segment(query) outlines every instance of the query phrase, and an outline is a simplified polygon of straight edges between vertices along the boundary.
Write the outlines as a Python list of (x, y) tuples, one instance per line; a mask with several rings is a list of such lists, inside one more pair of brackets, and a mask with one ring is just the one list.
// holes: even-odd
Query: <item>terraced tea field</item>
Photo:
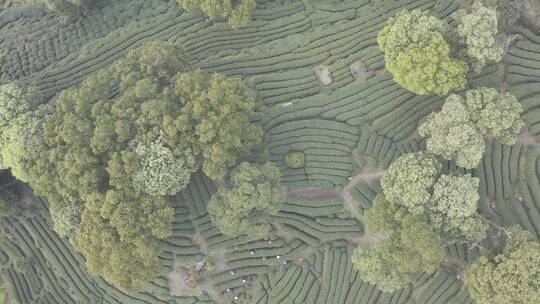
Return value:
[[(277, 163), (283, 173), (282, 181), (289, 189), (288, 199), (280, 212), (274, 216), (275, 229), (268, 240), (251, 241), (244, 237), (225, 237), (211, 222), (205, 207), (216, 186), (200, 173), (194, 174), (187, 188), (170, 200), (174, 210), (173, 236), (163, 240), (166, 250), (160, 257), (162, 264), (161, 275), (143, 290), (129, 294), (86, 272), (82, 256), (52, 230), (45, 202), (23, 185), (26, 200), (41, 210), (38, 214), (24, 218), (1, 220), (10, 233), (0, 245), (1, 273), (19, 303), (85, 303), (170, 304), (174, 303), (333, 304), (384, 303), (401, 304), (474, 303), (463, 286), (462, 273), (464, 265), (479, 253), (465, 244), (446, 247), (448, 259), (434, 275), (419, 274), (413, 286), (391, 293), (384, 293), (361, 279), (351, 263), (351, 252), (357, 245), (371, 241), (363, 235), (362, 216), (380, 190), (379, 179), (391, 162), (404, 153), (421, 150), (423, 142), (416, 132), (419, 122), (442, 105), (444, 97), (415, 95), (398, 86), (384, 67), (384, 58), (375, 39), (388, 18), (403, 8), (428, 10), (434, 15), (446, 20), (459, 7), (450, 0), (409, 0), (387, 1), (385, 8), (364, 0), (328, 1), (259, 0), (250, 26), (235, 31), (225, 23), (209, 20), (200, 12), (187, 13), (173, 0), (118, 0), (99, 2), (98, 9), (68, 25), (59, 17), (37, 7), (0, 11), (0, 83), (18, 80), (35, 86), (50, 100), (61, 90), (78, 84), (89, 75), (151, 39), (181, 43), (193, 67), (244, 79), (257, 99), (256, 115), (251, 119), (264, 129), (265, 135), (259, 158)], [(519, 37), (510, 47), (502, 62), (490, 65), (470, 80), (470, 85), (486, 85), (505, 88), (518, 98), (524, 109), (525, 129), (514, 146), (505, 146), (490, 140), (482, 164), (470, 173), (480, 178), (481, 212), (495, 222), (506, 225), (518, 224), (540, 237), (540, 37), (524, 27), (511, 28)], [(185, 267), (205, 260), (214, 260), (216, 269), (192, 289), (184, 283)], [(305, 167), (293, 169), (284, 165), (284, 156), (291, 151), (302, 151), (305, 157)], [(9, 261), (18, 256), (30, 257), (32, 263), (29, 272), (18, 272)], [(455, 168), (455, 164), (447, 162), (447, 169)]]

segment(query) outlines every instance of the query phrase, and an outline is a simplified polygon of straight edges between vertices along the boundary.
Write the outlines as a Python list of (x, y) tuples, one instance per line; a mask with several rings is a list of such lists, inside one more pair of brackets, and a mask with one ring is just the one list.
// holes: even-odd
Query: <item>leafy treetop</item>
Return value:
[(483, 155), (485, 147), (485, 142), (475, 125), (471, 120), (468, 112), (462, 98), (458, 95), (452, 94), (446, 100), (441, 111), (432, 113), (428, 116), (426, 120), (418, 129), (420, 135), (424, 137), (429, 136), (426, 143), (428, 151), (449, 160), (455, 159), (457, 164), (462, 167), (469, 168), (473, 168), (477, 167)]
[(251, 22), (251, 15), (256, 5), (256, 0), (240, 0), (236, 1), (226, 0), (177, 0), (178, 3), (187, 10), (190, 11), (196, 8), (200, 9), (212, 19), (221, 18), (228, 18), (228, 22), (234, 29), (239, 28), (244, 26)]
[(498, 31), (497, 24), (497, 14), (496, 9), (487, 7), (480, 1), (476, 1), (469, 13), (464, 10), (458, 11), (456, 15), (458, 22), (457, 32), (460, 37), (464, 39), (467, 46), (467, 55), (477, 61), (476, 70), (479, 71), (485, 66), (486, 60), (491, 60), (498, 62), (502, 59), (504, 52), (503, 44), (496, 42), (496, 36)]
[(208, 205), (208, 211), (211, 218), (223, 234), (234, 236), (246, 234), (250, 237), (255, 239), (267, 236), (270, 230), (270, 216), (276, 214), (280, 209), (287, 196), (287, 189), (279, 184), (281, 175), (278, 167), (271, 163), (266, 163), (261, 165), (248, 163), (241, 163), (232, 173), (230, 186), (222, 187), (213, 195)]
[(439, 227), (444, 240), (451, 242), (469, 240), (467, 241), (481, 242), (486, 236), (487, 225), (486, 219), (477, 213), (479, 197), (478, 190), (480, 180), (467, 174), (463, 176), (447, 175), (442, 175), (437, 181), (433, 187), (433, 194), (427, 207), (427, 213), (430, 221), (435, 227)]
[(429, 224), (424, 216), (411, 214), (404, 208), (386, 199), (382, 194), (375, 199), (373, 206), (364, 214), (367, 235), (374, 239), (370, 244), (358, 246), (352, 254), (352, 263), (359, 272), (363, 280), (373, 284), (377, 284), (378, 288), (386, 292), (392, 292), (398, 289), (405, 287), (412, 282), (414, 275), (418, 272), (434, 272), (444, 257), (444, 252), (441, 240), (435, 229)]
[(425, 205), (429, 200), (431, 195), (430, 191), (440, 174), (441, 165), (435, 156), (422, 152), (415, 152), (402, 155), (397, 160), (392, 163), (386, 171), (381, 181), (383, 192), (387, 200), (405, 207), (412, 213), (417, 214), (423, 214), (425, 210)]
[(510, 232), (510, 236), (502, 253), (494, 256), (488, 254), (481, 256), (466, 268), (464, 281), (471, 295), (478, 304), (532, 304), (537, 303), (540, 298), (540, 243), (534, 241), (531, 233), (514, 227)]
[(484, 136), (491, 135), (504, 144), (512, 144), (516, 142), (516, 136), (525, 123), (520, 117), (522, 108), (515, 96), (509, 93), (500, 93), (496, 89), (482, 87), (477, 89), (469, 90), (465, 93), (465, 98), (454, 94), (448, 96), (441, 111), (430, 114), (418, 130), (421, 136), (427, 137), (427, 150), (448, 160), (455, 159), (458, 165), (467, 168), (477, 168), (484, 152), (485, 146)]
[(395, 81), (404, 88), (419, 95), (433, 94), (446, 95), (451, 91), (461, 89), (467, 84), (466, 75), (468, 69), (466, 63), (450, 57), (450, 47), (444, 37), (448, 31), (448, 26), (441, 20), (419, 10), (402, 10), (393, 17), (389, 19), (387, 24), (379, 33), (377, 39), (378, 44), (385, 56), (386, 67), (393, 76)]

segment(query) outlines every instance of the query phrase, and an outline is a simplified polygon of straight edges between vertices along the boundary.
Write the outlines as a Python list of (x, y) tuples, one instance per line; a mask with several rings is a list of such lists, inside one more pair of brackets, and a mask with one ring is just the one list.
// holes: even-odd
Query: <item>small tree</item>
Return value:
[(429, 200), (431, 195), (430, 190), (440, 174), (441, 165), (435, 156), (421, 152), (415, 152), (402, 155), (388, 167), (381, 181), (382, 188), (386, 199), (394, 203), (407, 207), (409, 211), (415, 214), (423, 214), (425, 205)]
[(468, 267), (466, 268), (464, 281), (474, 300), (479, 304), (536, 304), (540, 298), (540, 243), (534, 241), (530, 232), (524, 231), (517, 228), (513, 228), (510, 234), (505, 247), (502, 253), (495, 256), (488, 254), (481, 256)]
[(219, 189), (212, 197), (208, 205), (208, 211), (212, 220), (224, 235), (236, 236), (245, 234), (255, 239), (267, 236), (270, 230), (270, 216), (276, 214), (280, 209), (287, 196), (287, 189), (280, 185), (280, 173), (278, 168), (272, 163), (267, 163), (260, 165), (246, 163), (242, 163), (232, 172), (231, 179), (231, 185)]
[(458, 11), (456, 18), (458, 21), (458, 35), (465, 40), (467, 47), (467, 55), (477, 61), (476, 70), (479, 72), (485, 65), (486, 60), (491, 60), (498, 62), (502, 59), (504, 52), (504, 48), (502, 44), (496, 42), (496, 36), (498, 31), (497, 22), (497, 13), (495, 9), (484, 6), (481, 1), (477, 1), (469, 12), (462, 10)]
[(83, 209), (83, 206), (79, 204), (73, 204), (57, 209), (53, 207), (50, 211), (51, 217), (53, 224), (53, 229), (62, 237), (67, 237), (71, 239), (79, 228), (81, 220), (81, 213)]
[(185, 187), (190, 182), (191, 174), (198, 168), (194, 157), (189, 149), (184, 154), (182, 157), (175, 157), (170, 148), (164, 145), (161, 137), (149, 145), (139, 142), (135, 148), (135, 152), (139, 161), (139, 169), (134, 172), (133, 181), (135, 188), (151, 195), (174, 195)]
[(393, 76), (395, 81), (404, 88), (419, 95), (433, 94), (446, 95), (451, 91), (463, 88), (467, 82), (466, 78), (467, 68), (466, 63), (450, 57), (450, 47), (444, 37), (448, 31), (448, 26), (441, 20), (419, 10), (402, 10), (393, 17), (389, 19), (387, 24), (378, 35), (377, 40), (379, 47), (384, 54), (386, 67)]

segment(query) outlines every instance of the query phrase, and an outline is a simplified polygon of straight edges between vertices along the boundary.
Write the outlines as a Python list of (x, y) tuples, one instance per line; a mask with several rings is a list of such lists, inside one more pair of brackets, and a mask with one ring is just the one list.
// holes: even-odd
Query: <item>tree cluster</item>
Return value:
[(412, 282), (414, 274), (421, 272), (434, 272), (444, 257), (443, 246), (452, 243), (466, 241), (481, 242), (486, 236), (487, 225), (486, 219), (477, 213), (479, 197), (478, 193), (479, 179), (466, 174), (462, 176), (450, 174), (446, 175), (442, 174), (442, 166), (436, 156), (421, 151), (402, 155), (389, 166), (381, 181), (383, 191), (375, 200), (373, 205), (364, 215), (367, 236), (371, 244), (358, 246), (352, 258), (353, 264), (364, 280), (376, 285), (383, 291), (390, 292), (403, 287)]
[(256, 5), (256, 0), (240, 0), (236, 1), (228, 0), (177, 0), (180, 5), (186, 10), (190, 11), (194, 9), (200, 9), (212, 19), (221, 18), (227, 18), (230, 25), (236, 29), (245, 26), (251, 22), (251, 15)]
[(477, 213), (479, 197), (478, 193), (479, 179), (466, 174), (462, 176), (450, 174), (446, 175), (442, 174), (441, 165), (434, 155), (423, 152), (416, 152), (402, 155), (389, 166), (381, 181), (383, 192), (387, 200), (399, 206), (405, 207), (412, 214), (425, 216), (430, 224), (442, 234), (445, 243), (450, 243), (462, 241), (471, 241), (478, 242), (485, 238), (487, 226), (484, 218)]
[(11, 168), (17, 177), (29, 182), (36, 193), (48, 199), (55, 230), (61, 235), (69, 237), (75, 248), (85, 256), (89, 271), (101, 276), (121, 289), (130, 290), (143, 286), (160, 268), (158, 256), (161, 250), (160, 240), (170, 235), (173, 212), (165, 196), (176, 194), (186, 186), (192, 173), (200, 168), (210, 178), (223, 179), (241, 156), (249, 153), (252, 145), (260, 141), (262, 130), (248, 121), (255, 103), (240, 80), (227, 78), (219, 74), (208, 75), (200, 70), (188, 72), (185, 58), (181, 48), (175, 45), (154, 41), (130, 51), (126, 57), (88, 77), (79, 87), (62, 91), (51, 106), (32, 107), (23, 90), (15, 86), (2, 87), (0, 91), (0, 117), (6, 122), (0, 131), (0, 138), (4, 144), (0, 150), (4, 166)]
[(256, 239), (268, 236), (270, 229), (270, 216), (275, 214), (279, 211), (287, 196), (287, 188), (279, 184), (281, 175), (278, 167), (271, 163), (260, 164), (242, 163), (232, 171), (230, 184), (221, 188), (212, 196), (208, 205), (208, 212), (212, 220), (223, 234), (231, 236), (247, 235), (252, 238)]
[(422, 137), (427, 137), (427, 150), (448, 160), (455, 160), (458, 165), (465, 168), (477, 168), (485, 150), (485, 136), (492, 136), (503, 144), (515, 144), (516, 136), (525, 123), (520, 117), (522, 109), (516, 97), (509, 93), (500, 93), (496, 89), (483, 87), (467, 91), (464, 97), (453, 94), (447, 97), (441, 111), (430, 114), (427, 119), (418, 129), (419, 133)]

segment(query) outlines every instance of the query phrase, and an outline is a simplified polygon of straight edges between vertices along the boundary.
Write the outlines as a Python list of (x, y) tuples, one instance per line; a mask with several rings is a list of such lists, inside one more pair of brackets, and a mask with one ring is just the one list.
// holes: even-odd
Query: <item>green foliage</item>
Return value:
[(29, 177), (28, 172), (30, 164), (38, 160), (42, 157), (42, 152), (46, 149), (46, 145), (43, 135), (43, 128), (45, 120), (50, 116), (54, 109), (52, 105), (48, 104), (38, 105), (37, 109), (28, 111), (19, 115), (7, 125), (0, 127), (0, 157), (2, 165), (10, 169), (13, 175), (23, 182), (29, 182)]
[(46, 5), (48, 9), (56, 13), (70, 18), (77, 15), (81, 13), (86, 9), (90, 8), (97, 0), (38, 0)]
[(161, 137), (148, 146), (143, 143), (138, 143), (135, 149), (140, 166), (134, 173), (133, 179), (134, 187), (139, 190), (147, 193), (151, 195), (172, 195), (180, 191), (188, 184), (192, 172), (196, 169), (197, 165), (191, 151), (187, 150), (182, 157), (175, 157), (171, 149), (164, 145)]
[(82, 205), (78, 204), (73, 204), (58, 209), (56, 208), (50, 208), (51, 219), (53, 223), (53, 229), (62, 237), (67, 237), (71, 239), (79, 228), (81, 220)]
[(479, 130), (482, 135), (493, 135), (500, 142), (504, 144), (511, 145), (516, 143), (516, 136), (520, 131), (524, 124), (523, 120), (520, 117), (522, 111), (522, 107), (515, 96), (508, 92), (500, 93), (496, 89), (492, 88), (481, 87), (481, 88), (470, 90), (465, 93), (465, 103), (471, 119)]
[(420, 135), (424, 137), (429, 136), (427, 140), (427, 150), (448, 160), (455, 159), (458, 165), (467, 168), (473, 168), (477, 167), (483, 155), (485, 147), (485, 141), (472, 121), (461, 96), (451, 94), (446, 100), (441, 111), (430, 114), (425, 122), (418, 129)]
[(200, 9), (212, 19), (221, 18), (228, 18), (228, 23), (234, 28), (239, 28), (244, 26), (251, 22), (251, 15), (256, 5), (256, 0), (240, 0), (236, 1), (228, 0), (177, 0), (178, 3), (188, 11), (198, 8)]
[[(55, 112), (47, 117), (41, 129), (41, 121), (29, 125), (44, 141), (32, 145), (39, 153), (39, 157), (12, 161), (24, 163), (24, 177), (38, 194), (47, 198), (55, 215), (56, 227), (63, 236), (73, 234), (78, 220), (74, 210), (64, 209), (83, 203), (83, 208), (79, 231), (70, 238), (75, 248), (85, 256), (89, 270), (124, 290), (131, 290), (139, 287), (159, 270), (158, 255), (162, 247), (157, 240), (170, 236), (173, 211), (164, 196), (178, 193), (189, 181), (190, 175), (202, 165), (204, 172), (213, 179), (223, 178), (236, 163), (239, 155), (249, 153), (251, 145), (259, 141), (263, 131), (248, 121), (255, 102), (239, 79), (228, 79), (218, 74), (209, 76), (201, 71), (183, 73), (186, 63), (181, 47), (154, 40), (132, 51), (109, 67), (86, 77), (80, 87), (64, 90), (55, 101)], [(20, 156), (22, 148), (14, 144), (11, 154)], [(15, 134), (9, 138), (16, 143), (21, 140)]]
[[(137, 287), (143, 286), (160, 271), (161, 265), (158, 255), (163, 250), (156, 237), (164, 237), (163, 232), (150, 234), (145, 222), (155, 227), (159, 225), (158, 221), (167, 220), (160, 226), (168, 226), (173, 212), (164, 202), (146, 201), (143, 206), (131, 207), (133, 203), (125, 202), (118, 205), (113, 215), (107, 218), (89, 209), (85, 209), (82, 214), (80, 228), (72, 242), (75, 248), (85, 256), (87, 269), (91, 274), (99, 275), (119, 288), (125, 291), (133, 290)], [(164, 212), (170, 213), (166, 216), (161, 216)], [(137, 222), (139, 218), (143, 222)]]
[(175, 89), (180, 99), (184, 101), (183, 113), (186, 117), (179, 117), (174, 123), (181, 131), (186, 122), (190, 125), (195, 127), (190, 136), (195, 137), (197, 141), (191, 149), (197, 152), (201, 152), (203, 159), (203, 172), (212, 179), (221, 179), (225, 177), (231, 167), (237, 164), (238, 156), (247, 154), (252, 146), (260, 141), (262, 136), (262, 129), (250, 123), (249, 118), (255, 104), (253, 99), (249, 96), (246, 86), (238, 79), (228, 79), (220, 74), (214, 74), (210, 77), (202, 71), (198, 70), (191, 73), (184, 73), (179, 75)]
[(517, 229), (513, 229), (502, 253), (494, 257), (489, 255), (483, 255), (466, 268), (464, 281), (471, 295), (478, 304), (532, 304), (537, 303), (540, 298), (540, 243), (534, 241), (530, 232)]
[(438, 179), (433, 188), (433, 194), (427, 207), (430, 222), (437, 227), (440, 227), (443, 238), (450, 242), (454, 242), (466, 240), (470, 241), (479, 242), (485, 238), (488, 226), (485, 219), (477, 213), (479, 197), (478, 190), (480, 180), (467, 174), (463, 176), (443, 175)]
[(383, 192), (386, 198), (393, 203), (401, 205), (408, 208), (409, 212), (416, 214), (423, 214), (425, 205), (430, 199), (430, 190), (440, 173), (441, 165), (435, 156), (422, 152), (415, 152), (402, 155), (397, 160), (392, 163), (386, 171), (381, 181)]
[(495, 37), (498, 31), (497, 24), (497, 14), (496, 9), (484, 6), (480, 0), (473, 5), (472, 9), (468, 12), (461, 10), (457, 12), (456, 17), (458, 21), (458, 25), (457, 29), (459, 36), (465, 40), (467, 47), (467, 53), (469, 57), (477, 60), (476, 70), (479, 71), (485, 66), (486, 60), (491, 60), (498, 62), (503, 59), (504, 49), (502, 44), (496, 42)]
[(378, 35), (377, 42), (385, 57), (386, 68), (392, 73), (395, 81), (404, 88), (419, 95), (424, 95), (434, 93), (441, 95), (446, 95), (451, 91), (463, 88), (466, 84), (467, 65), (463, 62), (450, 57), (450, 48), (444, 37), (448, 30), (445, 22), (419, 10), (402, 10), (393, 17), (389, 19), (387, 24)]
[(3, 127), (9, 124), (15, 119), (21, 115), (29, 111), (33, 106), (33, 100), (29, 96), (28, 92), (18, 83), (7, 83), (9, 84), (0, 85), (0, 127)]
[(504, 144), (512, 144), (516, 142), (516, 136), (525, 123), (520, 117), (523, 108), (511, 93), (500, 93), (494, 88), (481, 88), (467, 91), (464, 99), (460, 96), (453, 94), (448, 97), (441, 111), (430, 114), (427, 119), (418, 129), (420, 135), (424, 137), (429, 136), (427, 140), (427, 150), (448, 160), (455, 159), (458, 165), (467, 168), (477, 168), (484, 152), (485, 146), (484, 135), (491, 135)]
[(411, 214), (406, 209), (391, 202), (380, 194), (375, 200), (373, 205), (364, 215), (366, 223), (366, 232), (373, 240), (370, 244), (358, 246), (353, 253), (352, 260), (353, 265), (359, 272), (362, 279), (373, 284), (377, 284), (378, 288), (386, 292), (391, 292), (407, 286), (413, 280), (413, 276), (418, 272), (434, 272), (444, 257), (444, 251), (440, 237), (424, 216)]
[(305, 157), (304, 152), (300, 151), (291, 151), (286, 154), (284, 158), (284, 162), (287, 167), (296, 169), (304, 167), (305, 159)]
[(250, 237), (255, 239), (267, 236), (270, 230), (270, 216), (276, 214), (280, 209), (287, 196), (287, 189), (279, 184), (281, 175), (278, 168), (272, 163), (266, 163), (261, 165), (246, 163), (241, 163), (232, 173), (230, 186), (221, 187), (212, 197), (208, 205), (208, 211), (212, 220), (224, 235), (236, 236), (246, 234)]

